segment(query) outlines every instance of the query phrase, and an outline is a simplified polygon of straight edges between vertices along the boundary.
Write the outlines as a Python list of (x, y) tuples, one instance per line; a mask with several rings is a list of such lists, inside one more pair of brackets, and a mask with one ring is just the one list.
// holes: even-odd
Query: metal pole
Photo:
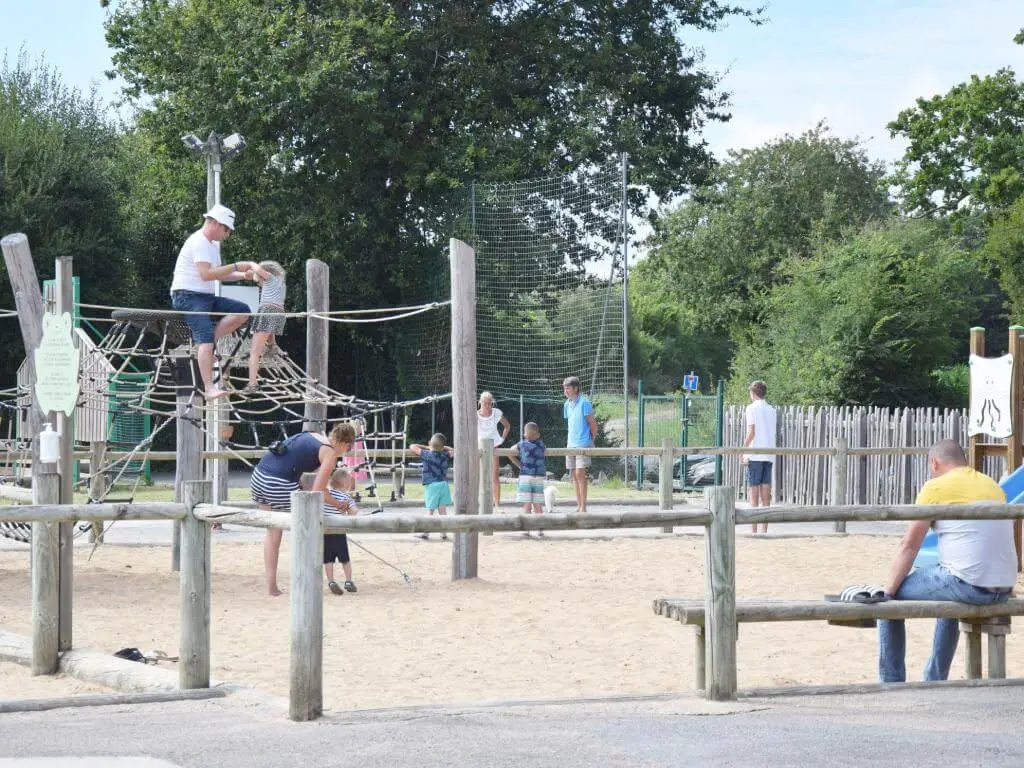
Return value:
[(520, 440), (524, 439), (523, 434), (525, 421), (524, 412), (524, 396), (520, 393), (519, 400), (519, 438)]
[[(719, 379), (717, 383), (716, 398), (716, 419), (715, 442), (716, 447), (723, 447), (724, 443), (724, 379)], [(723, 456), (717, 456), (715, 467), (715, 486), (721, 485), (722, 481)]]
[[(643, 380), (639, 378), (638, 383), (638, 447), (644, 447), (645, 408), (644, 403)], [(642, 485), (644, 473), (644, 458), (642, 455), (637, 457), (637, 469), (636, 490), (642, 490)], [(627, 400), (627, 411), (628, 409), (628, 398)], [(627, 477), (626, 482), (629, 482)]]
[[(621, 200), (621, 228), (623, 263), (623, 288), (622, 301), (623, 323), (623, 374), (625, 447), (629, 448), (629, 429), (630, 425), (629, 412), (628, 359), (628, 210), (627, 188), (628, 182), (628, 153), (622, 153), (621, 160), (622, 195)], [(624, 480), (628, 485), (628, 457), (624, 456)]]
[[(221, 175), (220, 138), (215, 132), (211, 132), (206, 143), (207, 178), (206, 201), (208, 210), (220, 202), (220, 179)], [(221, 503), (227, 499), (227, 491), (228, 461), (212, 459), (207, 462), (208, 475), (212, 480), (212, 499), (214, 503)], [(221, 424), (226, 415), (224, 404), (220, 404), (215, 408), (210, 410), (207, 416), (209, 429), (206, 438), (207, 450), (215, 451), (220, 449)], [(221, 369), (220, 374), (220, 386), (227, 389), (230, 371)], [(222, 283), (218, 279), (215, 283), (215, 295), (222, 296)]]

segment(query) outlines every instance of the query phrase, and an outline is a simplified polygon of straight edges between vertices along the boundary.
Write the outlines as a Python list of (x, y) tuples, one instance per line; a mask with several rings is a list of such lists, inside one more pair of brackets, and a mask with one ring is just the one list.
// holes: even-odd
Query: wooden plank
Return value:
[[(335, 532), (367, 533), (476, 532), (491, 531), (514, 532), (534, 530), (587, 530), (629, 528), (648, 528), (672, 526), (700, 526), (709, 524), (711, 519), (707, 510), (695, 507), (675, 508), (670, 512), (627, 510), (620, 512), (595, 512), (584, 515), (555, 513), (541, 515), (511, 514), (507, 515), (431, 516), (421, 513), (392, 513), (351, 517), (343, 516), (331, 516), (323, 523), (326, 529)], [(277, 527), (288, 529), (292, 527), (287, 513), (275, 513), (235, 506), (203, 504), (195, 509), (195, 516), (202, 520), (260, 527)]]
[(737, 524), (797, 522), (826, 522), (838, 520), (851, 521), (907, 521), (925, 519), (937, 520), (992, 519), (1024, 519), (1024, 504), (1000, 504), (979, 502), (971, 504), (957, 505), (949, 504), (920, 506), (911, 504), (891, 505), (865, 505), (823, 506), (819, 505), (762, 507), (736, 510)]
[[(59, 522), (34, 522), (32, 526), (32, 562), (31, 573), (32, 595), (32, 656), (31, 675), (54, 674), (58, 665), (60, 608), (59, 581), (60, 551)], [(33, 491), (37, 502), (41, 504), (55, 504), (59, 501), (60, 483), (55, 464), (39, 464), (33, 476)]]
[(226, 692), (222, 689), (204, 689), (187, 691), (160, 691), (136, 693), (79, 694), (58, 698), (28, 699), (0, 701), (0, 714), (19, 712), (36, 712), (57, 709), (103, 706), (127, 706), (148, 703), (163, 703), (187, 700), (192, 701), (226, 697)]
[(705, 679), (706, 698), (713, 700), (730, 700), (735, 698), (737, 686), (736, 646), (737, 632), (735, 593), (735, 490), (728, 487), (706, 488), (705, 495), (713, 518), (705, 537), (706, 674)]
[[(1001, 616), (1024, 616), (1024, 599), (1012, 598), (1004, 602), (988, 605), (972, 605), (946, 601), (925, 601), (893, 600), (872, 604), (801, 600), (742, 599), (735, 603), (735, 621), (755, 623), (796, 621), (874, 619), (934, 619), (938, 618), (973, 619)], [(655, 613), (685, 624), (704, 624), (706, 619), (706, 600), (683, 598), (660, 598), (655, 601)]]
[[(475, 252), (469, 245), (453, 238), (449, 242), (451, 284), (451, 350), (452, 414), (454, 430), (454, 511), (456, 516), (478, 514), (480, 475), (475, 448), (477, 444), (476, 382), (476, 314)], [(452, 550), (452, 580), (478, 577), (478, 535), (474, 533), (459, 533), (454, 538)]]
[(965, 676), (969, 679), (980, 679), (982, 676), (982, 661), (981, 636), (978, 631), (973, 630), (968, 632), (963, 633), (965, 641)]
[[(180, 579), (180, 617), (179, 684), (181, 689), (204, 688), (210, 687), (211, 639), (210, 628), (211, 608), (211, 525), (188, 514), (182, 524), (182, 564)], [(197, 504), (209, 502), (212, 496), (212, 481), (188, 481), (182, 484), (182, 502), (190, 512)]]
[[(309, 393), (304, 412), (305, 422), (303, 427), (305, 431), (326, 431), (327, 408), (326, 403), (312, 401), (324, 399), (329, 373), (328, 358), (330, 321), (325, 317), (316, 317), (309, 315), (306, 320), (306, 370), (308, 375), (314, 382), (314, 391)], [(307, 312), (325, 313), (329, 311), (329, 267), (325, 262), (315, 259), (307, 259), (306, 264), (306, 278)]]
[(296, 721), (306, 721), (318, 718), (323, 711), (322, 674), (323, 632), (323, 581), (322, 577), (323, 553), (323, 497), (321, 493), (297, 491), (291, 494), (292, 536), (291, 591), (291, 638), (290, 663), (289, 718)]
[[(27, 504), (12, 506), (0, 506), (0, 522), (69, 522), (73, 523), (90, 520), (182, 520), (185, 515), (185, 509), (183, 505), (173, 502), (139, 502), (131, 504), (119, 502), (115, 503), (62, 505), (57, 503), (45, 505)], [(52, 465), (40, 465), (45, 468)]]
[(998, 634), (992, 633), (988, 635), (988, 677), (991, 679), (1002, 679), (1006, 677), (1006, 639), (1005, 634)]

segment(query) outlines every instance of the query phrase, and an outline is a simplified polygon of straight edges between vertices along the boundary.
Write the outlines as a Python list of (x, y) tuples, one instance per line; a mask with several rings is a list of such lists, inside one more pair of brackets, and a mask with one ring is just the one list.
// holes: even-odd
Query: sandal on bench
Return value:
[(871, 604), (886, 601), (890, 598), (885, 593), (883, 587), (870, 585), (857, 585), (845, 588), (840, 594), (829, 594), (825, 595), (825, 600), (832, 602), (849, 602)]

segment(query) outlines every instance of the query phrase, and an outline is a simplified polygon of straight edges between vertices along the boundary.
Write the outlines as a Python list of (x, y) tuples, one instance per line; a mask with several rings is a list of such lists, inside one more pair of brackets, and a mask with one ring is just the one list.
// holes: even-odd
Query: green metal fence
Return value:
[[(642, 380), (638, 385), (638, 446), (643, 447), (660, 447), (664, 438), (670, 438), (674, 446), (683, 447), (697, 445), (721, 447), (723, 438), (724, 384), (720, 379), (715, 395), (701, 395), (697, 394), (651, 395), (644, 394)], [(681, 457), (678, 474), (683, 490), (694, 490), (697, 486), (687, 483), (689, 461), (687, 457)], [(639, 490), (642, 486), (644, 475), (644, 457), (638, 457), (636, 486)], [(720, 484), (722, 473), (722, 457), (715, 457), (715, 483)]]

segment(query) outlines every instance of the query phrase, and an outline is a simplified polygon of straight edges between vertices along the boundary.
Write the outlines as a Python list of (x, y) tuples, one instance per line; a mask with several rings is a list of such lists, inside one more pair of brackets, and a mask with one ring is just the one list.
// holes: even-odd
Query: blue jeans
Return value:
[[(184, 312), (203, 312), (233, 314), (248, 314), (251, 308), (243, 302), (226, 297), (219, 297), (215, 295), (184, 290), (176, 290), (171, 293), (173, 309)], [(215, 324), (220, 321), (220, 316), (215, 319), (207, 315), (191, 314), (183, 317), (190, 330), (193, 340), (197, 344), (213, 344), (215, 340)]]
[[(912, 571), (903, 582), (894, 599), (952, 601), (975, 605), (987, 605), (1007, 601), (1010, 592), (993, 593), (974, 586), (953, 575), (942, 565)], [(906, 637), (904, 620), (879, 620), (879, 677), (881, 682), (906, 682), (905, 655)], [(957, 648), (959, 636), (958, 619), (938, 619), (933, 640), (932, 652), (924, 671), (924, 680), (946, 680)]]

